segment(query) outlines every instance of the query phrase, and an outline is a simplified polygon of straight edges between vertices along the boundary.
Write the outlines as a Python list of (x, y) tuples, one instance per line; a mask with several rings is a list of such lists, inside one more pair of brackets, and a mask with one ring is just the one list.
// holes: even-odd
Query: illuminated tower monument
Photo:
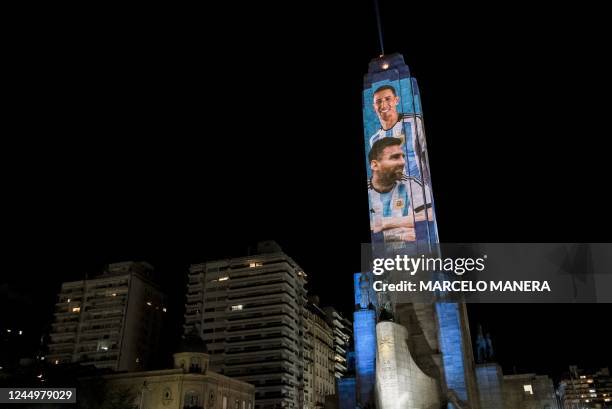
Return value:
[[(445, 407), (456, 409), (465, 408), (478, 409), (478, 401), (472, 352), (465, 305), (454, 303), (425, 304), (421, 303), (397, 303), (386, 294), (378, 292), (368, 308), (356, 298), (355, 332), (358, 402), (363, 407), (375, 402), (378, 409), (416, 409)], [(387, 257), (397, 254), (417, 255), (438, 253), (438, 239), (420, 98), (417, 84), (400, 54), (392, 54), (373, 59), (364, 78), (363, 111), (372, 242), (375, 247), (383, 247)], [(369, 275), (363, 274), (362, 278), (355, 278), (355, 290), (365, 299), (359, 282), (366, 282)], [(372, 318), (375, 313), (375, 329), (376, 345), (368, 341)], [(368, 373), (371, 351), (375, 351), (375, 368)], [(374, 378), (375, 388), (369, 387)]]

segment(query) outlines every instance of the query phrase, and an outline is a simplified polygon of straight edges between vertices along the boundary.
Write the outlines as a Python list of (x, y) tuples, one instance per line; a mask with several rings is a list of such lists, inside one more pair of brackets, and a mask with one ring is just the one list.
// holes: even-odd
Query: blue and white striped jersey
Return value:
[[(411, 209), (409, 179), (404, 175), (401, 181), (397, 182), (393, 188), (388, 192), (383, 193), (376, 191), (372, 185), (371, 181), (368, 182), (368, 191), (370, 203), (370, 209), (371, 231), (381, 230), (384, 223), (384, 218), (395, 218), (406, 217), (410, 215)], [(374, 242), (408, 241), (408, 227), (393, 227), (372, 234)]]
[[(402, 115), (399, 120), (391, 129), (387, 130), (379, 129), (370, 139), (370, 147), (378, 140), (387, 137), (394, 137), (402, 140), (402, 145), (406, 150), (406, 173), (412, 178), (422, 182), (421, 163), (420, 165), (421, 157), (417, 156), (417, 152), (424, 151), (425, 146), (425, 140), (422, 122), (421, 118), (413, 115)], [(415, 117), (417, 125), (419, 127), (415, 129)], [(418, 145), (417, 142), (417, 134), (418, 136)]]
[(409, 213), (410, 202), (409, 195), (409, 189), (407, 184), (408, 178), (404, 175), (401, 182), (396, 182), (395, 187), (388, 192), (381, 193), (375, 190), (370, 181), (368, 185), (370, 201), (371, 201), (371, 212), (376, 215), (380, 215), (383, 217), (392, 217), (407, 216)]

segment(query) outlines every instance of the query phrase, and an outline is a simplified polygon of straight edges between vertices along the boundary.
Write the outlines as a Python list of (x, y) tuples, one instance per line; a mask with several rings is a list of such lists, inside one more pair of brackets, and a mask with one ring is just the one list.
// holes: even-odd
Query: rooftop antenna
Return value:
[(381, 23), (379, 7), (378, 0), (374, 0), (375, 11), (377, 20), (377, 25), (379, 41), (381, 54), (380, 53), (381, 58), (384, 54), (384, 47), (383, 42), (382, 27)]

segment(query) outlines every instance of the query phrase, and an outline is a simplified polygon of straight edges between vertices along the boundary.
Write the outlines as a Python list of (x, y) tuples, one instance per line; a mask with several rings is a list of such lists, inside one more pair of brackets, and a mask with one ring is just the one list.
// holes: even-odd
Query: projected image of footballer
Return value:
[(412, 210), (408, 182), (408, 178), (404, 173), (406, 165), (404, 149), (402, 147), (402, 141), (398, 138), (391, 137), (377, 140), (370, 150), (368, 155), (372, 176), (368, 184), (368, 191), (370, 203), (372, 237), (374, 242), (382, 243), (399, 242), (411, 242), (416, 240), (415, 223), (415, 216)]
[(388, 137), (401, 139), (401, 145), (406, 154), (405, 174), (410, 187), (413, 210), (418, 219), (433, 221), (431, 192), (428, 172), (425, 137), (421, 118), (415, 115), (405, 115), (398, 113), (399, 98), (394, 87), (390, 85), (382, 85), (375, 90), (373, 96), (373, 107), (380, 122), (380, 128), (370, 139), (370, 146), (373, 147), (376, 142)]

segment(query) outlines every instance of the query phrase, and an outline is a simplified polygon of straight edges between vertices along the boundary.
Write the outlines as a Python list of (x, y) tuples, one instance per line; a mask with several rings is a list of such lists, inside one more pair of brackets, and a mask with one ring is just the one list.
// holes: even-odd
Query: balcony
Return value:
[(196, 285), (200, 285), (201, 287), (201, 279), (199, 274), (195, 274), (193, 275), (189, 275), (188, 282), (188, 286), (191, 287)]
[(93, 313), (88, 312), (87, 319), (88, 322), (93, 322), (95, 321), (97, 323), (105, 321), (121, 321), (120, 319), (118, 320), (118, 318), (122, 318), (123, 317), (123, 313), (119, 312), (104, 314), (97, 313), (95, 316)]
[(187, 294), (187, 301), (190, 302), (198, 301), (198, 300), (202, 299), (202, 293), (200, 292), (194, 292), (196, 293), (191, 293)]
[(81, 331), (81, 336), (84, 337), (91, 336), (95, 336), (93, 335), (99, 336), (100, 334), (117, 335), (120, 333), (120, 327), (121, 326), (117, 325), (116, 326), (104, 328), (83, 328)]
[(54, 325), (62, 326), (63, 325), (78, 324), (79, 320), (79, 316), (78, 315), (73, 317), (60, 319), (56, 319)]
[(198, 302), (194, 303), (189, 303), (185, 304), (185, 307), (187, 310), (200, 309), (201, 311), (202, 307), (202, 303), (197, 303)]
[(52, 335), (50, 346), (49, 347), (54, 349), (61, 348), (65, 348), (71, 346), (73, 346), (75, 342), (75, 338), (67, 339), (54, 339)]
[(126, 298), (118, 296), (116, 297), (108, 297), (93, 299), (86, 301), (83, 305), (89, 309), (87, 310), (100, 309), (122, 309), (126, 302)]
[(202, 288), (202, 283), (199, 277), (200, 276), (194, 276), (190, 278), (188, 286), (188, 292), (200, 291)]

